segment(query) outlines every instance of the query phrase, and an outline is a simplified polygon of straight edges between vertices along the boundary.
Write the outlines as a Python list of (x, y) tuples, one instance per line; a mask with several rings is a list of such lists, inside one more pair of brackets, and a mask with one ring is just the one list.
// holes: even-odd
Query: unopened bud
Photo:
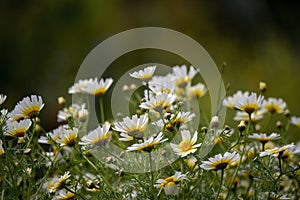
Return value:
[(257, 131), (261, 130), (261, 125), (259, 124), (255, 124), (255, 130)]
[(17, 143), (19, 144), (23, 144), (27, 141), (25, 141), (25, 137), (18, 137), (18, 139)]
[(24, 154), (29, 154), (31, 152), (31, 148), (27, 148), (24, 150)]
[(215, 117), (212, 117), (210, 125), (215, 128), (217, 128), (218, 127), (220, 123), (219, 118), (218, 116), (213, 116)]
[(58, 104), (62, 106), (65, 106), (66, 101), (64, 97), (58, 97), (57, 101), (58, 99)]
[(42, 127), (38, 124), (36, 124), (35, 129), (36, 132), (41, 132), (42, 131)]
[(201, 130), (201, 132), (207, 133), (208, 129), (207, 127), (202, 127)]
[(285, 109), (284, 114), (288, 119), (290, 116), (290, 110), (289, 109)]
[(87, 109), (81, 108), (83, 109), (79, 110), (78, 114), (78, 118), (80, 122), (85, 122), (86, 121), (88, 117), (88, 113)]
[(134, 90), (138, 87), (134, 84), (131, 84), (130, 87), (131, 90)]
[(247, 126), (244, 120), (240, 121), (240, 122), (238, 126), (238, 130), (241, 132), (245, 131), (245, 130)]
[(265, 92), (267, 89), (267, 84), (264, 82), (259, 82), (259, 89), (261, 92)]
[(129, 86), (128, 85), (124, 85), (122, 89), (124, 92), (128, 91), (129, 90)]
[(193, 168), (194, 168), (195, 165), (197, 161), (197, 157), (196, 159), (194, 156), (191, 157), (186, 160), (186, 162), (188, 166), (188, 167)]
[(282, 129), (283, 126), (281, 121), (277, 121), (276, 124), (277, 129)]

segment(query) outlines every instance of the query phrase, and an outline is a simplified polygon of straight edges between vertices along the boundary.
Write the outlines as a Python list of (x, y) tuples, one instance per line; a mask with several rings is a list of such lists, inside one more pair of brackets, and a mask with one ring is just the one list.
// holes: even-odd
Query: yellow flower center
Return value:
[(191, 148), (193, 147), (190, 140), (184, 140), (179, 144), (178, 149), (182, 152), (187, 152), (193, 149)]

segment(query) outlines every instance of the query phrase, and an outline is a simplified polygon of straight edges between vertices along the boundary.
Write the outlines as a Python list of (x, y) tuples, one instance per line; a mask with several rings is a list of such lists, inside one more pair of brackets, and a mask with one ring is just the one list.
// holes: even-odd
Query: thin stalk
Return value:
[(151, 192), (151, 197), (153, 200), (154, 188), (154, 176), (153, 172), (152, 159), (151, 151), (148, 152), (149, 158), (150, 167), (151, 181), (151, 187), (150, 187), (151, 189), (150, 194)]
[(105, 118), (104, 111), (103, 97), (101, 96), (99, 96), (99, 100), (100, 110), (100, 122), (103, 123), (104, 123)]
[(221, 169), (221, 179), (220, 184), (216, 198), (217, 200), (221, 191), (223, 181), (224, 173), (224, 169)]

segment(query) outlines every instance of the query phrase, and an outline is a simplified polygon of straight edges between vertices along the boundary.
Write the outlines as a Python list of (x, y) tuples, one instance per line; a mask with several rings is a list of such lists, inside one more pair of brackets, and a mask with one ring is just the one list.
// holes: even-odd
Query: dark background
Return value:
[[(67, 89), (73, 84), (78, 68), (85, 57), (94, 47), (107, 38), (120, 32), (137, 27), (152, 26), (170, 28), (188, 35), (200, 43), (209, 53), (219, 68), (224, 61), (228, 65), (222, 79), (231, 85), (227, 93), (231, 94), (238, 89), (257, 91), (258, 83), (262, 80), (267, 82), (269, 86), (267, 96), (281, 97), (286, 100), (293, 115), (300, 115), (299, 98), (300, 72), (299, 63), (300, 3), (296, 1), (265, 1), (261, 0), (243, 1), (238, 0), (208, 1), (143, 1), (133, 0), (123, 1), (119, 0), (105, 1), (79, 0), (45, 0), (41, 1), (33, 0), (1, 0), (0, 7), (0, 63), (1, 69), (0, 92), (9, 95), (4, 106), (10, 109), (26, 95), (35, 94), (41, 95), (47, 105), (41, 114), (45, 128), (49, 129), (56, 126), (56, 114), (59, 107), (56, 102), (57, 96), (64, 96), (71, 104), (71, 96), (67, 94)], [(166, 53), (146, 51), (125, 55), (112, 64), (120, 68), (116, 73), (121, 73), (122, 69), (149, 62), (161, 62), (172, 65), (181, 64), (179, 59)], [(292, 133), (300, 130), (292, 128)]]

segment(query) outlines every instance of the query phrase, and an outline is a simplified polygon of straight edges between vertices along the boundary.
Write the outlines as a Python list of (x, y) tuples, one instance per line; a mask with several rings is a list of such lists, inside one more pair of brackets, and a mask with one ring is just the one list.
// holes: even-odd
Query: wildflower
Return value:
[(61, 189), (65, 186), (66, 182), (71, 175), (70, 174), (68, 170), (67, 172), (63, 173), (65, 174), (61, 176), (56, 180), (54, 179), (52, 184), (50, 184), (49, 190), (52, 194), (52, 192), (56, 192), (57, 190)]
[(160, 113), (165, 109), (169, 107), (176, 99), (176, 95), (167, 93), (168, 92), (162, 92), (164, 93), (159, 93), (155, 95), (157, 96), (150, 96), (150, 99), (145, 102), (141, 103), (139, 107), (150, 110), (151, 111), (155, 111)]
[(264, 100), (262, 104), (262, 109), (263, 109), (272, 114), (274, 113), (278, 113), (279, 114), (283, 113), (287, 106), (285, 102), (280, 98), (279, 99), (273, 98), (268, 98), (268, 100)]
[(79, 81), (69, 88), (68, 92), (69, 94), (82, 93), (83, 91), (83, 89), (87, 88), (88, 85), (92, 83), (95, 79), (90, 78), (90, 79), (79, 80)]
[[(174, 128), (178, 129), (180, 126), (192, 120), (193, 117), (195, 117), (195, 115), (194, 113), (186, 112), (179, 112), (176, 114), (171, 114), (170, 117), (167, 117), (171, 120), (166, 124), (166, 129), (168, 129), (170, 131), (174, 130)], [(153, 123), (154, 124), (157, 126), (162, 128), (164, 125), (162, 119), (158, 121)]]
[(17, 121), (24, 118), (31, 118), (37, 116), (41, 110), (44, 106), (44, 104), (41, 97), (39, 96), (33, 95), (32, 94), (30, 98), (28, 97), (23, 98), (22, 100), (18, 102), (13, 111), (9, 113), (9, 117), (14, 121)]
[(191, 139), (191, 135), (189, 130), (182, 130), (181, 133), (182, 140), (179, 144), (179, 145), (171, 143), (170, 145), (174, 152), (178, 155), (182, 157), (184, 157), (191, 153), (193, 153), (197, 151), (197, 148), (201, 146), (201, 143), (197, 144), (195, 144), (197, 141), (198, 132), (197, 131), (195, 132), (193, 137)]
[(228, 138), (233, 135), (234, 131), (235, 130), (228, 127), (227, 129), (227, 127), (223, 129), (217, 129), (215, 132), (215, 137), (214, 142), (217, 144), (222, 142), (227, 138)]
[(68, 121), (71, 118), (78, 118), (79, 114), (79, 111), (83, 109), (85, 109), (85, 104), (80, 105), (76, 104), (73, 104), (67, 108), (63, 108), (63, 110), (59, 110), (57, 116), (57, 121), (60, 122)]
[(6, 95), (0, 94), (0, 105), (4, 103), (7, 97)]
[(280, 148), (276, 147), (272, 149), (268, 149), (259, 153), (260, 157), (263, 157), (269, 155), (276, 157), (281, 157), (284, 152), (289, 149), (294, 147), (295, 146), (293, 142), (292, 144), (285, 145), (281, 147)]
[[(233, 119), (236, 121), (240, 121), (242, 120), (246, 122), (249, 122), (249, 114), (245, 112), (239, 111), (237, 111), (235, 117)], [(262, 119), (263, 117), (264, 112), (260, 110), (256, 110), (258, 111), (251, 113), (251, 120), (252, 122), (256, 122)]]
[(139, 72), (130, 73), (130, 76), (141, 80), (144, 81), (149, 81), (152, 77), (155, 71), (156, 67), (157, 66), (150, 66), (145, 68), (142, 70), (137, 71)]
[(300, 127), (300, 117), (297, 117), (293, 116), (290, 121), (290, 123), (299, 127)]
[(249, 94), (249, 92), (245, 92), (243, 93), (242, 91), (238, 91), (232, 96), (230, 96), (223, 100), (223, 105), (231, 109), (235, 109), (235, 104), (241, 99), (245, 96), (248, 96)]
[(156, 94), (157, 93), (164, 93), (162, 92), (172, 93), (175, 89), (176, 84), (175, 86), (176, 81), (173, 75), (169, 74), (166, 76), (154, 76), (149, 82), (149, 86), (150, 90)]
[(53, 198), (56, 200), (66, 200), (73, 199), (75, 196), (75, 194), (71, 192), (68, 192), (64, 190), (60, 190), (58, 195)]
[(186, 65), (182, 65), (180, 68), (180, 66), (176, 66), (172, 68), (174, 76), (175, 74), (176, 80), (176, 85), (177, 87), (182, 89), (189, 85), (194, 76), (198, 73), (197, 72), (191, 65), (189, 72), (187, 72), (187, 69)]
[(204, 84), (200, 83), (197, 84), (193, 86), (188, 88), (188, 90), (187, 94), (190, 99), (195, 98), (199, 98), (205, 95), (207, 91), (207, 90)]
[(164, 179), (158, 179), (156, 183), (155, 187), (160, 188), (158, 195), (160, 194), (161, 190), (164, 190), (166, 195), (177, 195), (178, 193), (178, 187), (176, 185), (183, 180), (186, 179), (186, 174), (182, 174), (182, 173), (177, 171), (173, 176), (168, 177)]
[(223, 170), (228, 166), (233, 165), (237, 164), (236, 163), (240, 158), (239, 154), (235, 152), (232, 153), (226, 152), (223, 156), (220, 154), (215, 155), (215, 156), (208, 159), (210, 161), (202, 161), (202, 165), (201, 163), (200, 167), (206, 170)]
[(276, 133), (272, 133), (272, 134), (268, 136), (264, 133), (259, 134), (255, 133), (253, 135), (249, 135), (248, 138), (255, 139), (261, 142), (262, 143), (268, 143), (266, 142), (276, 140), (280, 139), (280, 135)]
[(260, 95), (258, 97), (256, 93), (253, 92), (249, 95), (244, 95), (234, 104), (235, 108), (239, 110), (244, 111), (249, 114), (250, 114), (258, 110), (261, 106), (262, 102), (264, 98), (264, 97)]
[(219, 118), (218, 116), (213, 116), (211, 120), (210, 125), (215, 128), (219, 126), (220, 123)]
[(94, 79), (94, 80), (88, 83), (86, 87), (82, 89), (82, 92), (94, 95), (102, 95), (106, 93), (106, 92), (113, 82), (113, 80), (112, 78), (108, 78), (104, 80), (105, 79), (100, 79), (99, 83), (97, 78)]
[(4, 154), (5, 152), (4, 148), (3, 147), (3, 143), (1, 139), (0, 140), (0, 156)]
[[(127, 117), (123, 118), (123, 121), (114, 123), (114, 127), (115, 126), (113, 129), (119, 132), (124, 133), (120, 135), (123, 136), (123, 137), (119, 139), (124, 141), (133, 140), (133, 137), (139, 138), (143, 137), (143, 136), (148, 124), (148, 118), (147, 114), (145, 114), (138, 117), (137, 115), (133, 115), (132, 118)], [(129, 137), (125, 136), (128, 135)]]
[(61, 139), (57, 141), (62, 146), (73, 146), (77, 143), (76, 142), (78, 135), (78, 130), (77, 128), (73, 128), (71, 129), (64, 129), (63, 134), (61, 137)]
[(245, 130), (247, 126), (244, 120), (241, 120), (237, 127), (240, 132), (246, 131)]
[(6, 135), (13, 137), (15, 137), (24, 136), (27, 131), (30, 127), (32, 123), (30, 119), (24, 119), (20, 121), (14, 121), (8, 120), (7, 123), (7, 130), (5, 134)]
[(82, 142), (79, 142), (79, 145), (88, 145), (93, 144), (91, 145), (99, 144), (103, 142), (105, 142), (110, 139), (111, 135), (110, 131), (109, 133), (110, 125), (103, 125), (102, 127), (100, 126), (94, 130), (89, 132), (88, 135), (83, 136), (81, 139)]
[(155, 146), (168, 140), (169, 139), (163, 139), (162, 132), (161, 132), (156, 136), (152, 136), (143, 142), (144, 143), (134, 144), (132, 145), (127, 148), (127, 151), (146, 151), (150, 152)]
[(196, 166), (197, 158), (193, 156), (192, 156), (187, 159), (185, 161), (188, 166), (188, 167), (193, 168), (194, 168), (195, 164)]

